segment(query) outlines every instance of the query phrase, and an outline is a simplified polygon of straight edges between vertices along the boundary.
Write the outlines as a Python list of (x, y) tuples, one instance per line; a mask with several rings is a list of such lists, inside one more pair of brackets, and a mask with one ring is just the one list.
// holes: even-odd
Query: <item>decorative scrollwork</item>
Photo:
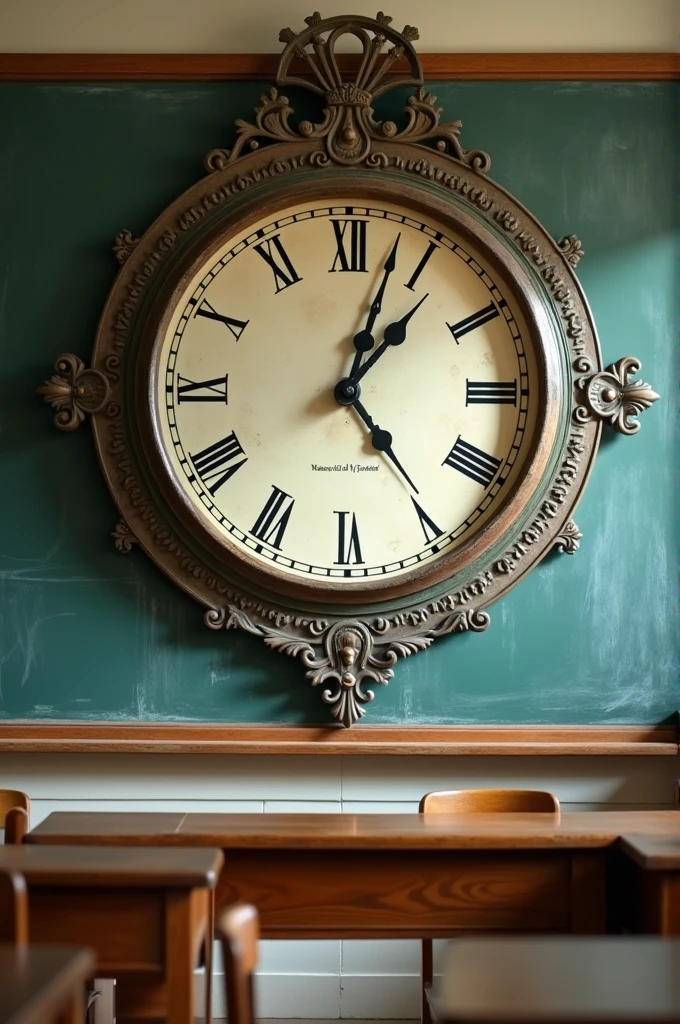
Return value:
[(134, 237), (129, 230), (125, 229), (117, 234), (112, 248), (115, 256), (119, 264), (124, 264), (139, 243), (139, 239)]
[[(373, 167), (380, 165), (381, 153), (374, 150), (374, 144), (386, 140), (420, 144), (433, 143), (440, 152), (446, 152), (483, 174), (490, 168), (490, 157), (482, 151), (465, 151), (458, 140), (462, 124), (458, 121), (440, 124), (441, 108), (436, 107), (436, 98), (423, 88), (422, 66), (412, 43), (419, 38), (417, 29), (407, 25), (401, 33), (390, 27), (392, 19), (381, 12), (373, 19), (361, 16), (323, 19), (316, 13), (305, 19), (307, 28), (297, 35), (289, 27), (280, 32), (280, 40), (287, 44), (280, 59), (276, 80), (278, 86), (294, 85), (324, 97), (323, 120), (317, 124), (305, 119), (295, 128), (288, 123), (293, 110), (287, 98), (273, 88), (261, 98), (261, 106), (255, 110), (255, 124), (237, 120), (237, 140), (232, 150), (215, 149), (206, 155), (204, 164), (208, 172), (222, 170), (242, 155), (245, 147), (255, 150), (262, 139), (271, 142), (290, 142), (312, 139), (322, 142), (330, 159), (341, 165), (354, 165), (366, 161)], [(401, 132), (394, 121), (375, 121), (372, 102), (388, 90), (404, 86), (417, 86), (417, 92), (409, 98), (405, 108), (407, 123)], [(346, 35), (354, 36), (362, 45), (362, 54), (354, 74), (338, 61), (336, 50), (339, 40)], [(305, 62), (309, 75), (306, 79), (290, 73), (293, 60)], [(410, 74), (406, 77), (391, 76), (393, 65), (404, 60), (408, 62)], [(383, 49), (388, 42), (393, 44), (385, 53)]]
[(569, 235), (564, 238), (558, 243), (558, 247), (563, 254), (566, 260), (571, 266), (576, 267), (584, 254), (580, 240), (575, 235)]
[(133, 533), (125, 520), (120, 519), (111, 534), (114, 539), (114, 543), (117, 551), (123, 554), (129, 554), (132, 550), (133, 546), (139, 544), (139, 540)]
[(59, 356), (54, 363), (56, 373), (36, 390), (56, 411), (53, 422), (57, 428), (64, 431), (73, 431), (82, 423), (86, 416), (98, 412), (104, 408), (110, 400), (111, 390), (106, 376), (98, 370), (87, 368), (82, 360), (73, 354), (67, 353)]
[[(393, 676), (393, 667), (399, 658), (405, 658), (430, 646), (434, 639), (448, 634), (470, 630), (478, 632), (487, 628), (491, 619), (486, 612), (475, 609), (460, 610), (446, 617), (443, 621), (417, 632), (404, 632), (402, 621), (378, 619), (371, 625), (356, 619), (331, 622), (317, 620), (291, 623), (290, 616), (281, 616), (283, 628), (258, 622), (243, 608), (230, 605), (223, 608), (211, 608), (204, 615), (204, 623), (211, 629), (241, 629), (258, 636), (273, 650), (300, 659), (307, 670), (306, 675), (313, 685), (322, 687), (321, 700), (329, 705), (332, 715), (347, 729), (366, 715), (365, 705), (374, 700), (374, 692), (364, 688), (366, 683), (386, 685)], [(429, 614), (424, 608), (410, 614), (414, 622), (428, 623)]]
[(641, 368), (641, 363), (635, 357), (625, 357), (608, 366), (604, 370), (581, 378), (577, 383), (583, 394), (583, 404), (577, 406), (574, 412), (574, 419), (581, 423), (596, 417), (608, 421), (617, 432), (627, 435), (634, 435), (640, 428), (639, 415), (661, 397), (645, 381), (631, 379)]

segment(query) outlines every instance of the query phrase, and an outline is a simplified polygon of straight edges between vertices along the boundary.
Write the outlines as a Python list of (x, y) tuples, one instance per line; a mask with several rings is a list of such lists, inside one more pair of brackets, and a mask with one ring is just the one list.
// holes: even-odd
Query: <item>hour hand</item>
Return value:
[(360, 417), (368, 427), (371, 432), (373, 447), (378, 451), (384, 452), (392, 462), (416, 494), (420, 493), (394, 453), (392, 447), (392, 435), (387, 431), (380, 428), (373, 420), (364, 407), (358, 399), (353, 402), (353, 406)]
[[(400, 345), (405, 341), (408, 323), (412, 317), (428, 296), (427, 292), (416, 304), (413, 308), (397, 321), (390, 324), (385, 328), (383, 340), (381, 344), (363, 365), (358, 365), (355, 371), (350, 374), (353, 380), (358, 381), (378, 360), (389, 347)], [(358, 362), (355, 357), (355, 364)]]
[(352, 377), (359, 368), (363, 354), (373, 348), (375, 343), (372, 332), (376, 319), (382, 309), (382, 302), (389, 277), (396, 265), (396, 255), (400, 237), (400, 232), (397, 236), (391, 251), (383, 267), (384, 275), (377, 293), (371, 305), (365, 328), (358, 332), (353, 339), (356, 353), (350, 373)]

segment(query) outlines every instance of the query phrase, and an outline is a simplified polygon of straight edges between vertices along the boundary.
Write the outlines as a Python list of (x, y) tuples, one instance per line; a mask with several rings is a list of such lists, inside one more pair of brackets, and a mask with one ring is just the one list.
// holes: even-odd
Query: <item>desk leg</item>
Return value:
[(205, 932), (204, 945), (205, 977), (205, 1024), (212, 1024), (213, 965), (213, 954), (215, 930), (215, 889), (207, 891), (208, 903), (208, 924)]
[(664, 937), (680, 937), (680, 873), (660, 871), (643, 870), (640, 872), (641, 914), (643, 930), (648, 933), (657, 934)]
[(83, 1024), (85, 1017), (85, 1007), (84, 992), (82, 986), (77, 986), (64, 1009), (55, 1019), (55, 1024)]
[(570, 931), (575, 934), (606, 934), (606, 863), (604, 851), (576, 850), (571, 853), (570, 918)]
[(193, 973), (204, 931), (208, 926), (209, 913), (205, 890), (185, 891), (175, 891), (168, 892), (166, 899), (166, 988), (167, 1010), (166, 1024), (193, 1024)]
[(426, 940), (421, 940), (421, 973), (420, 984), (421, 990), (420, 994), (421, 1000), (421, 1024), (432, 1024), (432, 1018), (428, 996), (428, 989), (433, 985), (433, 942), (430, 938)]

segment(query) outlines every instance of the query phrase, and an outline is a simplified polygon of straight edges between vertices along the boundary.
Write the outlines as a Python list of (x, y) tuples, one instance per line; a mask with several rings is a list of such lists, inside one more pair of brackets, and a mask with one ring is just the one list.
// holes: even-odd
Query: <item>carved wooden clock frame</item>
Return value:
[[(574, 271), (583, 251), (573, 235), (557, 243), (517, 201), (486, 177), (491, 161), (485, 152), (462, 149), (459, 121), (441, 123), (435, 97), (424, 90), (420, 61), (413, 46), (418, 31), (408, 25), (400, 34), (380, 12), (376, 18), (311, 16), (300, 35), (283, 29), (277, 86), (298, 86), (323, 98), (323, 120), (292, 125), (289, 101), (273, 87), (263, 98), (253, 123), (237, 121), (237, 141), (232, 150), (215, 149), (205, 157), (206, 176), (171, 204), (139, 240), (122, 230), (113, 247), (121, 268), (101, 317), (90, 368), (71, 353), (57, 357), (54, 376), (38, 390), (56, 410), (55, 425), (69, 432), (90, 415), (99, 459), (121, 518), (113, 534), (117, 549), (125, 554), (138, 544), (175, 583), (205, 607), (204, 623), (213, 630), (241, 628), (263, 639), (272, 649), (301, 658), (309, 678), (337, 720), (348, 727), (361, 717), (374, 694), (366, 685), (388, 683), (398, 658), (409, 656), (446, 634), (488, 628), (486, 606), (507, 592), (555, 546), (571, 555), (582, 537), (571, 517), (593, 466), (603, 422), (626, 435), (640, 429), (636, 416), (658, 398), (646, 383), (633, 379), (641, 364), (628, 356), (603, 369), (594, 324)], [(505, 272), (537, 342), (542, 398), (536, 440), (525, 471), (496, 516), (466, 544), (428, 572), (419, 571), (379, 589), (307, 590), (271, 571), (265, 578), (212, 541), (164, 480), (150, 405), (149, 369), (154, 341), (170, 296), (176, 292), (197, 254), (257, 209), (258, 216), (280, 207), (282, 199), (333, 194), (400, 198), (454, 225), (457, 232), (473, 239), (491, 262)], [(406, 125), (375, 119), (372, 102), (383, 93), (402, 85), (416, 88), (405, 107)], [(337, 41), (349, 32), (364, 49), (350, 77), (335, 58)], [(306, 62), (307, 78), (293, 75), (293, 63)], [(408, 64), (405, 78), (394, 72)]]

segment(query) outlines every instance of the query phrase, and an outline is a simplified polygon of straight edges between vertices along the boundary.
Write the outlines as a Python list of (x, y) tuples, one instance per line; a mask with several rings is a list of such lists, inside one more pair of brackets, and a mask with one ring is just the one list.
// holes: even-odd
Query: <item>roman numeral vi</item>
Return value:
[(334, 564), (338, 565), (363, 564), (356, 519), (356, 515), (352, 513), (351, 525), (348, 532), (347, 525), (347, 517), (351, 513), (343, 511), (334, 511), (338, 518), (338, 557)]

